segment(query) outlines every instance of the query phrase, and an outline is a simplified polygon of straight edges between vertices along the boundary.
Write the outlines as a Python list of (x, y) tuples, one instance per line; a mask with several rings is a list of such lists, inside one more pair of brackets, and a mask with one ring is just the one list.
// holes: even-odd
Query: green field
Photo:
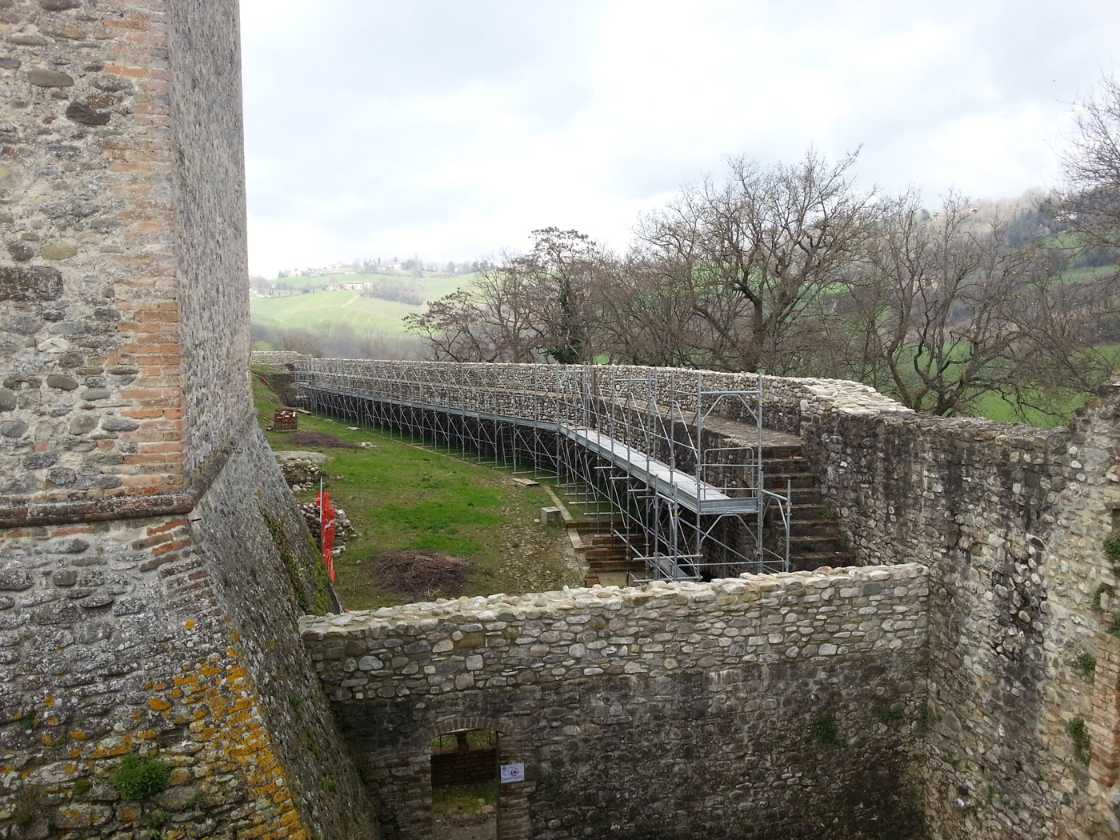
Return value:
[[(304, 294), (279, 297), (251, 297), (251, 318), (253, 323), (274, 328), (324, 330), (333, 325), (347, 324), (360, 334), (374, 334), (389, 337), (405, 335), (402, 318), (406, 315), (423, 311), (424, 306), (364, 296), (356, 291), (314, 291)], [(428, 301), (444, 296), (471, 282), (473, 275), (430, 275), (419, 278), (411, 278), (405, 275), (371, 275), (323, 275), (315, 277), (285, 278), (274, 282), (294, 288), (317, 289), (329, 283), (340, 282), (351, 283), (385, 281), (414, 284)]]
[[(300, 431), (322, 432), (350, 444), (371, 443), (371, 448), (340, 448), (301, 444), (291, 434), (267, 432), (272, 448), (320, 451), (330, 458), (324, 469), (328, 488), (336, 505), (345, 510), (358, 534), (338, 557), (336, 589), (345, 607), (352, 609), (365, 609), (439, 597), (545, 591), (579, 583), (582, 577), (565, 562), (566, 533), (562, 529), (542, 527), (535, 521), (541, 507), (553, 504), (543, 487), (520, 487), (508, 472), (415, 445), (372, 430), (351, 430), (346, 424), (317, 416), (299, 415)], [(457, 591), (433, 591), (420, 598), (410, 595), (379, 563), (379, 556), (389, 551), (438, 551), (464, 559), (468, 565), (466, 580)], [(267, 426), (279, 401), (270, 388), (254, 375), (254, 397), (262, 426)], [(302, 503), (313, 500), (315, 490), (297, 494)]]

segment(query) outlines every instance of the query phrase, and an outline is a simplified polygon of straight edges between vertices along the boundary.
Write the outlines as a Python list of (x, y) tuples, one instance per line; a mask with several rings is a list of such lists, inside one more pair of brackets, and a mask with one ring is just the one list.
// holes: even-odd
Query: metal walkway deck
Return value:
[(680, 469), (675, 469), (640, 450), (592, 429), (573, 429), (561, 427), (560, 432), (566, 437), (613, 464), (654, 489), (660, 494), (696, 514), (740, 514), (757, 513), (759, 504), (758, 496), (731, 497)]

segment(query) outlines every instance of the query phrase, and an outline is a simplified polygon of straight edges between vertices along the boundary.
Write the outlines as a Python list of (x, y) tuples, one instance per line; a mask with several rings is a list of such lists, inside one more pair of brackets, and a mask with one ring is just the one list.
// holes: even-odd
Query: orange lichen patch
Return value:
[(87, 741), (90, 736), (84, 730), (78, 729), (74, 729), (70, 731), (69, 735), (72, 740), (81, 741)]
[(127, 735), (123, 737), (112, 737), (100, 741), (90, 755), (94, 759), (122, 756), (132, 751), (133, 741), (132, 737)]
[(198, 625), (197, 619), (189, 618), (184, 623), (184, 628), (189, 631), (193, 631)]
[[(240, 837), (287, 837), (304, 840), (309, 837), (284, 778), (284, 771), (275, 754), (271, 738), (258, 712), (259, 702), (252, 680), (237, 651), (233, 650), (227, 662), (209, 661), (192, 670), (176, 675), (172, 683), (177, 687), (165, 693), (176, 704), (189, 704), (193, 718), (187, 727), (195, 740), (218, 749), (220, 760), (208, 764), (208, 769), (219, 772), (238, 772), (244, 779), (254, 799), (271, 803), (271, 807), (254, 814), (254, 826), (238, 833)], [(184, 768), (173, 771), (172, 784), (186, 784), (191, 778), (191, 773)], [(151, 698), (148, 705), (154, 709), (156, 701), (167, 702), (162, 698)]]
[(154, 697), (149, 699), (148, 704), (149, 708), (154, 711), (161, 712), (167, 711), (172, 708), (172, 704), (166, 700), (160, 697)]

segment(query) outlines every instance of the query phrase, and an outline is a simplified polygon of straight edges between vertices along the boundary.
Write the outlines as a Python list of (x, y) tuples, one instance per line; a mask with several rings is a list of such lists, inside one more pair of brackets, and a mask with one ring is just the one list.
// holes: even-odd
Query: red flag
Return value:
[(335, 537), (335, 524), (336, 514), (329, 495), (325, 490), (321, 490), (317, 502), (320, 512), (321, 543), (323, 552), (323, 557), (329, 578), (333, 583), (336, 579), (333, 558), (333, 548)]

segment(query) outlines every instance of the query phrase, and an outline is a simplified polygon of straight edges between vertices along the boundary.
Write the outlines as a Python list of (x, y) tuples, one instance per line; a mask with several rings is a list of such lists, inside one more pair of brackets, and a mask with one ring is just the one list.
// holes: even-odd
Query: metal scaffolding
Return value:
[[(641, 376), (622, 376), (610, 366), (540, 368), (528, 366), (517, 389), (487, 387), (480, 379), (477, 367), (405, 362), (354, 367), (342, 373), (311, 361), (298, 368), (295, 381), (309, 409), (401, 435), (413, 442), (444, 448), (465, 458), (488, 459), (517, 473), (554, 476), (570, 504), (611, 532), (646, 569), (645, 576), (631, 575), (631, 580), (704, 580), (750, 572), (789, 571), (790, 492), (771, 490), (765, 485), (762, 376), (755, 389), (715, 390), (705, 388), (702, 373), (661, 376), (655, 368)], [(728, 413), (737, 418), (732, 426), (718, 418)]]

